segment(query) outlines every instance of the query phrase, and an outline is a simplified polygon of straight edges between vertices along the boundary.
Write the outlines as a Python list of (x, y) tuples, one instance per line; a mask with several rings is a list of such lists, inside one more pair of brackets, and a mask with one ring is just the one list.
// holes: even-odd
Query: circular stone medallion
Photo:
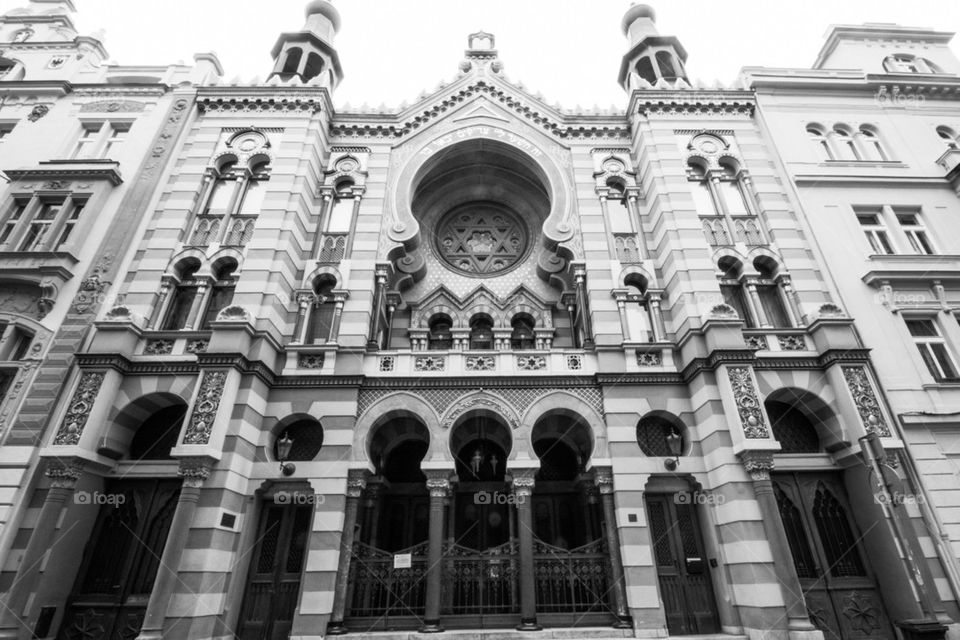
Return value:
[(472, 203), (453, 210), (441, 218), (436, 234), (436, 246), (438, 254), (453, 270), (468, 276), (483, 277), (504, 273), (516, 267), (529, 248), (528, 237), (526, 227), (517, 215), (500, 206), (483, 203)]

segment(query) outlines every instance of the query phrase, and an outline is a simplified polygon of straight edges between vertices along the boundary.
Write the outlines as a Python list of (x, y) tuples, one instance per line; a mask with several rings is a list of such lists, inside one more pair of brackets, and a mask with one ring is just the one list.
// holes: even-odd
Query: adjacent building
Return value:
[[(0, 195), (0, 237), (11, 242), (3, 264), (0, 285), (18, 293), (37, 264), (63, 280), (42, 321), (3, 301), (11, 373), (32, 364), (3, 427), (6, 495), (0, 638), (293, 638), (491, 629), (499, 636), (547, 630), (552, 637), (913, 638), (957, 633), (958, 603), (950, 440), (955, 323), (949, 255), (957, 163), (951, 105), (959, 65), (945, 46), (950, 34), (889, 27), (836, 27), (814, 71), (747, 69), (737, 87), (705, 87), (689, 80), (681, 41), (659, 34), (651, 7), (632, 5), (622, 20), (627, 42), (619, 73), (626, 111), (570, 111), (550, 106), (507, 78), (492, 33), (472, 33), (454, 79), (400, 110), (338, 110), (333, 98), (344, 71), (334, 42), (341, 16), (327, 0), (309, 2), (302, 30), (280, 34), (266, 81), (223, 84), (215, 57), (200, 54), (194, 67), (126, 68), (105, 64), (97, 41), (39, 31), (69, 28), (71, 3), (34, 1), (0, 21), (5, 71), (0, 119), (6, 188)], [(50, 340), (12, 352), (18, 333), (42, 328)], [(43, 71), (58, 46), (76, 75)], [(30, 143), (44, 122), (60, 132), (48, 148)], [(39, 88), (56, 97), (37, 119)]]

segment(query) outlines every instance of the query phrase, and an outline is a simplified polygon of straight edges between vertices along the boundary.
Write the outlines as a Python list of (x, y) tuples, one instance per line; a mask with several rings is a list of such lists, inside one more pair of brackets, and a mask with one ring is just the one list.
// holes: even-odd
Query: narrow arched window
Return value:
[(195, 275), (200, 266), (199, 261), (191, 261), (179, 267), (178, 282), (172, 292), (167, 309), (166, 317), (162, 327), (165, 330), (178, 330), (187, 328), (194, 303), (197, 299), (199, 283), (195, 279)]
[(831, 161), (836, 159), (829, 144), (824, 132), (819, 126), (813, 125), (808, 125), (806, 129), (810, 139), (817, 148), (818, 152), (823, 160)]
[(479, 316), (471, 322), (470, 345), (470, 349), (475, 350), (492, 350), (494, 346), (493, 324), (489, 317), (485, 316)]
[(452, 348), (453, 344), (452, 331), (451, 332), (452, 324), (450, 318), (444, 315), (437, 315), (429, 322), (429, 327), (428, 350), (448, 350)]
[(286, 74), (297, 74), (302, 56), (302, 50), (299, 48), (292, 48), (288, 50), (286, 59), (281, 73)]
[(656, 53), (656, 59), (661, 77), (668, 80), (673, 80), (680, 77), (675, 60), (669, 52), (665, 51), (660, 51)]
[(337, 184), (333, 201), (327, 223), (326, 233), (347, 233), (351, 230), (354, 206), (353, 183), (351, 180), (344, 180)]
[(842, 127), (834, 127), (833, 135), (839, 155), (839, 159), (850, 161), (858, 161), (862, 159), (858, 150), (849, 131)]
[(515, 350), (524, 350), (536, 348), (536, 343), (533, 319), (526, 314), (519, 314), (512, 320), (511, 348)]
[(314, 299), (307, 328), (306, 342), (312, 344), (321, 344), (330, 341), (335, 311), (335, 301), (332, 292), (336, 284), (335, 279), (328, 276), (319, 279), (314, 290)]
[(859, 131), (859, 135), (868, 159), (874, 161), (888, 161), (889, 157), (881, 143), (878, 133), (873, 129), (866, 126), (862, 126)]
[(219, 312), (232, 304), (236, 283), (235, 271), (239, 267), (234, 260), (227, 260), (216, 268), (214, 274), (215, 279), (213, 284), (210, 288), (209, 296), (201, 325), (201, 330), (210, 330), (212, 321), (215, 321)]
[(636, 66), (636, 71), (639, 76), (651, 84), (655, 84), (657, 81), (657, 74), (653, 67), (652, 60), (647, 56), (640, 58)]
[(312, 52), (308, 54), (307, 61), (302, 76), (304, 80), (309, 80), (319, 75), (323, 71), (324, 65), (323, 61), (319, 54)]

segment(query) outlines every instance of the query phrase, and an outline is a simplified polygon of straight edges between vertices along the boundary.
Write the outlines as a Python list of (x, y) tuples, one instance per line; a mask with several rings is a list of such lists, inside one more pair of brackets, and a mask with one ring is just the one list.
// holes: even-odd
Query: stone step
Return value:
[[(348, 637), (372, 640), (620, 640), (634, 637), (633, 631), (629, 629), (622, 630), (603, 627), (586, 627), (582, 628), (553, 628), (532, 632), (523, 632), (510, 629), (456, 630), (447, 630), (439, 634), (425, 634), (414, 631), (359, 632), (351, 632)], [(700, 635), (670, 636), (663, 640), (748, 640), (747, 635), (715, 634)]]

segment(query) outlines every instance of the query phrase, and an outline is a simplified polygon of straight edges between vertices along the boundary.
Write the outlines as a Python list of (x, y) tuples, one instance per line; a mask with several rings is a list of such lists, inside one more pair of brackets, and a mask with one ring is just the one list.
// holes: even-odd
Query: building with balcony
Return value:
[[(955, 565), (928, 513), (894, 498), (922, 494), (917, 460), (839, 282), (851, 274), (830, 264), (804, 216), (802, 199), (753, 88), (704, 87), (686, 77), (686, 52), (677, 38), (659, 35), (652, 8), (635, 4), (622, 19), (627, 43), (619, 74), (626, 111), (569, 111), (550, 106), (506, 77), (493, 34), (473, 33), (453, 79), (406, 108), (372, 111), (337, 109), (332, 98), (344, 73), (334, 41), (341, 17), (327, 0), (311, 1), (301, 30), (279, 35), (267, 81), (224, 84), (213, 72), (170, 90), (170, 111), (145, 140), (146, 165), (131, 170), (141, 195), (121, 212), (137, 222), (113, 240), (116, 272), (100, 278), (112, 300), (91, 309), (89, 333), (64, 368), (63, 390), (30, 444), (41, 463), (28, 474), (3, 562), (0, 638), (313, 638), (467, 631), (507, 636), (601, 638), (684, 636), (781, 639), (941, 637), (960, 615), (951, 577)], [(139, 131), (89, 126), (64, 106), (64, 126), (76, 125), (75, 153), (94, 154)], [(866, 123), (848, 136), (862, 153), (888, 153), (882, 126)], [(939, 244), (918, 216), (912, 237), (919, 246)], [(16, 213), (21, 190), (11, 187), (2, 206)], [(903, 169), (890, 155), (872, 161), (885, 171)], [(8, 431), (12, 439), (31, 414), (28, 404)], [(928, 361), (940, 362), (936, 340), (924, 340)], [(941, 170), (942, 206), (956, 206)], [(948, 64), (932, 52), (915, 65)], [(823, 131), (823, 152), (842, 144)], [(15, 224), (18, 242), (34, 233)], [(37, 16), (50, 4), (32, 0)]]

